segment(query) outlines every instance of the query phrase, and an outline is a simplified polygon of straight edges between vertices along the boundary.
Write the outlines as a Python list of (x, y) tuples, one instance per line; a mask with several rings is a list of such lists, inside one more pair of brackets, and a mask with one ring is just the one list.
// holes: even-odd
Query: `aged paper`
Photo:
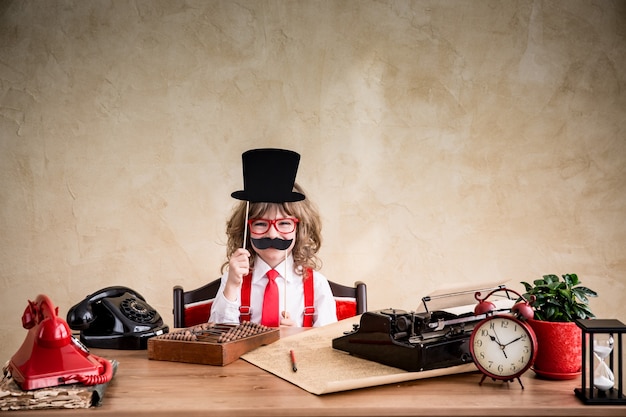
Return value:
[[(351, 330), (354, 323), (359, 323), (360, 317), (354, 317), (320, 328), (316, 328), (283, 338), (269, 345), (260, 347), (242, 356), (243, 359), (316, 395), (386, 384), (473, 371), (477, 369), (473, 363), (440, 369), (420, 372), (410, 372), (356, 357), (332, 348), (332, 339), (342, 336), (344, 332)], [(297, 373), (292, 370), (290, 355), (292, 349), (296, 355)]]
[[(106, 389), (110, 381), (104, 384), (92, 386), (86, 386), (82, 384), (75, 384), (65, 385), (36, 389), (28, 391), (23, 391), (9, 374), (6, 365), (3, 371), (4, 375), (0, 383), (0, 411), (19, 410), (62, 409), (87, 408), (101, 405)], [(119, 365), (118, 360), (111, 360), (114, 373), (115, 374)]]

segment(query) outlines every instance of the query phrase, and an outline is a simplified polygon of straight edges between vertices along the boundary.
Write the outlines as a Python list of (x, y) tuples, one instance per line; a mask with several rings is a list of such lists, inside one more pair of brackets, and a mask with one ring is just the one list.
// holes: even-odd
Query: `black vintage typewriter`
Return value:
[[(505, 287), (501, 285), (495, 287), (455, 292), (429, 296), (422, 299), (422, 308), (415, 312), (409, 312), (393, 308), (367, 312), (361, 315), (360, 324), (354, 324), (354, 329), (332, 340), (332, 348), (366, 359), (413, 372), (443, 368), (472, 362), (469, 346), (469, 340), (474, 326), (487, 315), (474, 313), (475, 302), (468, 301), (477, 293), (486, 293), (492, 290)], [(515, 300), (511, 299), (505, 290), (505, 295), (494, 301), (496, 308), (492, 313), (509, 311)], [(433, 310), (432, 305), (439, 304), (440, 308)]]

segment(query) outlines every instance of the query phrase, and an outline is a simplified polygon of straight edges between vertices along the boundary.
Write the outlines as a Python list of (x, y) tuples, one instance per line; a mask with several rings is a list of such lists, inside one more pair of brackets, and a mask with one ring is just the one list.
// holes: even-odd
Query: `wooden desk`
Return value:
[(508, 384), (487, 380), (479, 387), (480, 374), (474, 373), (448, 376), (317, 396), (240, 359), (224, 367), (148, 360), (146, 351), (124, 351), (93, 349), (94, 354), (119, 360), (118, 372), (107, 390), (101, 407), (83, 410), (14, 411), (16, 417), (49, 415), (78, 416), (176, 416), (180, 417), (203, 416), (384, 416), (626, 416), (626, 406), (584, 406), (574, 395), (573, 389), (580, 384), (580, 380), (550, 381), (537, 379), (531, 370), (523, 377), (524, 391), (518, 383)]

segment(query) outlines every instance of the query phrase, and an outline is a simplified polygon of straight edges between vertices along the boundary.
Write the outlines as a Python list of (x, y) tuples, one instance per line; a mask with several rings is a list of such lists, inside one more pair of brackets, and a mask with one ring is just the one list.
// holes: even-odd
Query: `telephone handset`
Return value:
[(165, 325), (159, 313), (146, 302), (144, 297), (132, 289), (121, 286), (112, 286), (100, 290), (88, 296), (82, 301), (71, 308), (67, 315), (67, 322), (72, 330), (80, 330), (80, 340), (88, 347), (122, 349), (146, 349), (148, 338), (169, 332), (169, 327)]
[(113, 368), (111, 362), (92, 354), (72, 336), (67, 323), (62, 319), (58, 317), (58, 310), (46, 295), (39, 295), (34, 302), (30, 300), (22, 316), (23, 327), (28, 330), (27, 336), (20, 348), (9, 362), (9, 369), (14, 380), (25, 391), (65, 384), (80, 383), (87, 385), (101, 384), (110, 381), (113, 375)]

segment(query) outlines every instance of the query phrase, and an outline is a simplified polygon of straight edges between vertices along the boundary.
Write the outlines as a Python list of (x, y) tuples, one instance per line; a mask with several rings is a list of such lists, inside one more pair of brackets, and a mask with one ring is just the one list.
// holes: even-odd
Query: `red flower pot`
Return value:
[(535, 333), (537, 340), (537, 355), (533, 367), (534, 372), (541, 377), (549, 379), (573, 379), (580, 375), (582, 363), (582, 348), (581, 344), (582, 330), (573, 322), (548, 322), (529, 319), (528, 323)]

